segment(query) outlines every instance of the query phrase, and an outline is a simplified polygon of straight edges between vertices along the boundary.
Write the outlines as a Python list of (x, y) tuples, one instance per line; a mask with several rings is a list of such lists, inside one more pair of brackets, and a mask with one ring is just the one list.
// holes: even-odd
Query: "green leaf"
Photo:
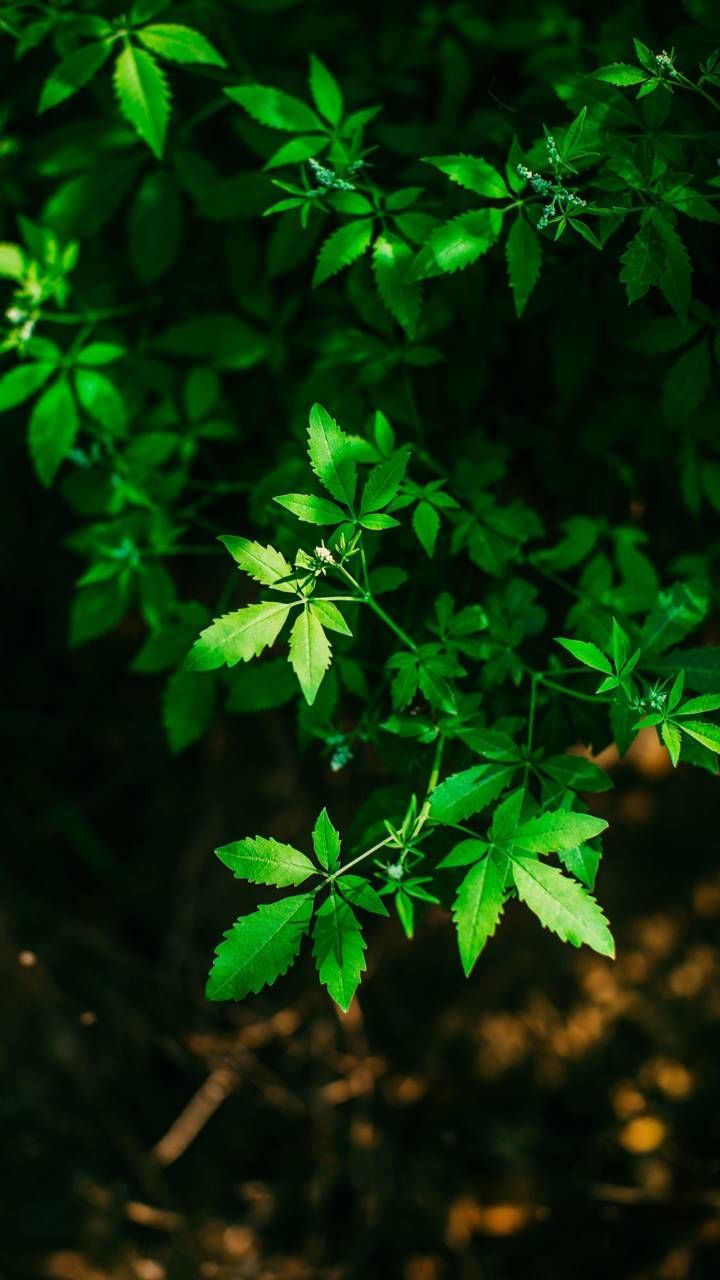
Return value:
[(466, 268), (488, 251), (497, 240), (502, 222), (502, 212), (496, 209), (482, 209), (478, 211), (458, 215), (433, 231), (417, 258), (410, 274), (410, 279), (421, 280), (427, 276), (455, 272)]
[(415, 337), (422, 299), (421, 286), (408, 278), (415, 256), (411, 248), (399, 238), (383, 233), (375, 239), (372, 264), (379, 295), (389, 312), (410, 337)]
[(127, 354), (126, 348), (117, 343), (103, 342), (92, 342), (82, 349), (77, 358), (77, 364), (91, 366), (103, 366), (117, 361)]
[(226, 62), (204, 35), (189, 27), (177, 24), (154, 24), (141, 29), (136, 33), (143, 45), (152, 52), (163, 58), (183, 64), (197, 63), (225, 67)]
[(317, 910), (313, 936), (313, 951), (320, 980), (334, 1000), (344, 1012), (348, 1010), (366, 967), (364, 957), (365, 943), (359, 921), (346, 901), (333, 891)]
[(249, 661), (275, 642), (290, 612), (291, 606), (280, 602), (270, 602), (250, 605), (216, 619), (209, 627), (202, 631), (189, 654), (185, 665), (188, 670), (202, 671), (214, 669), (226, 665), (231, 667), (241, 661)]
[(65, 101), (91, 80), (107, 59), (111, 51), (111, 45), (99, 42), (86, 45), (74, 51), (62, 60), (46, 80), (42, 90), (38, 107), (39, 114)]
[(252, 914), (238, 919), (218, 947), (206, 990), (208, 1000), (242, 999), (251, 992), (258, 993), (263, 986), (272, 984), (280, 976), (284, 974), (297, 957), (303, 937), (308, 931), (312, 914), (314, 894), (290, 896), (271, 904), (262, 905)]
[(387, 917), (389, 913), (382, 899), (376, 891), (364, 877), (357, 875), (350, 874), (339, 877), (336, 883), (336, 888), (350, 904), (372, 913)]
[(431, 559), (433, 555), (440, 526), (440, 518), (434, 507), (429, 503), (424, 501), (417, 504), (413, 513), (412, 525), (417, 537), (426, 553)]
[(502, 880), (492, 856), (488, 855), (468, 872), (458, 890), (452, 913), (456, 925), (461, 961), (465, 975), (469, 976), (488, 939), (494, 934), (503, 911), (503, 889)]
[(540, 768), (556, 781), (567, 787), (580, 791), (593, 792), (602, 792), (613, 788), (613, 782), (606, 772), (588, 759), (582, 756), (566, 754), (550, 757), (540, 763)]
[(351, 636), (352, 632), (336, 604), (321, 597), (313, 597), (308, 606), (309, 610), (313, 613), (322, 626), (346, 636)]
[(72, 649), (112, 630), (123, 617), (129, 603), (129, 593), (126, 576), (115, 578), (84, 587), (77, 592), (72, 604), (70, 618), (69, 644)]
[(297, 691), (297, 683), (285, 659), (277, 658), (250, 666), (236, 667), (231, 680), (231, 690), (226, 705), (228, 711), (238, 713), (251, 713), (270, 709), (285, 705), (292, 700)]
[(320, 865), (326, 870), (332, 872), (336, 870), (339, 864), (340, 850), (341, 846), (339, 834), (330, 819), (326, 808), (323, 808), (316, 821), (312, 834), (313, 846)]
[[(282, 144), (266, 162), (264, 168), (268, 171), (288, 165), (295, 165), (319, 154), (329, 145), (329, 139), (322, 135), (301, 135)], [(286, 208), (301, 207), (303, 202), (300, 198), (285, 202), (279, 202)], [(266, 215), (272, 211), (281, 212), (282, 208), (277, 204), (264, 211)]]
[(591, 642), (560, 637), (556, 637), (556, 642), (560, 644), (574, 657), (584, 665), (607, 674), (612, 674), (612, 666), (609, 660), (595, 644)]
[(707, 611), (708, 601), (704, 588), (692, 584), (676, 583), (669, 589), (660, 593), (645, 622), (640, 638), (640, 643), (645, 653), (657, 653), (675, 644), (702, 622)]
[(400, 522), (395, 518), (383, 513), (370, 513), (360, 518), (359, 522), (362, 528), (372, 531), (382, 531), (399, 526)]
[(705, 647), (673, 651), (653, 660), (652, 669), (662, 674), (668, 673), (674, 675), (678, 668), (683, 669), (687, 686), (702, 692), (712, 693), (720, 687), (720, 647)]
[(628, 86), (638, 84), (646, 80), (646, 73), (637, 67), (629, 64), (617, 62), (602, 67), (592, 73), (595, 79), (617, 86)]
[(320, 59), (311, 53), (309, 84), (314, 103), (318, 111), (331, 125), (338, 125), (342, 119), (343, 111), (343, 99), (340, 87), (330, 71)]
[(337, 229), (325, 240), (320, 250), (312, 282), (313, 288), (324, 282), (355, 261), (364, 254), (371, 244), (373, 231), (373, 218), (358, 218)]
[(681, 717), (712, 712), (720, 709), (720, 694), (713, 694), (711, 695), (702, 695), (686, 702), (675, 711), (676, 717)]
[(434, 789), (431, 800), (430, 815), (438, 823), (454, 823), (478, 813), (500, 794), (512, 777), (516, 766), (493, 762), (474, 767), (449, 776)]
[(347, 514), (338, 506), (327, 499), (313, 495), (297, 494), (286, 494), (274, 497), (274, 501), (304, 522), (319, 526), (337, 524), (347, 519)]
[(661, 290), (669, 304), (681, 320), (686, 320), (691, 297), (691, 276), (692, 266), (685, 246), (677, 230), (665, 219), (658, 216), (655, 222), (664, 253), (664, 261), (659, 280)]
[(475, 838), (469, 838), (459, 842), (437, 865), (437, 869), (443, 869), (466, 866), (475, 864), (487, 853), (489, 846), (486, 841)]
[(241, 569), (257, 582), (263, 585), (271, 587), (281, 592), (295, 594), (294, 583), (281, 580), (293, 577), (292, 567), (282, 554), (270, 545), (266, 546), (248, 539), (231, 535), (223, 535), (218, 539), (226, 547)]
[(305, 606), (293, 625), (290, 637), (290, 662), (296, 675), (307, 703), (313, 705), (325, 674), (331, 663), (331, 647), (316, 613)]
[(162, 157), (170, 111), (170, 94), (165, 74), (150, 54), (128, 44), (115, 62), (114, 82), (120, 108), (123, 114), (158, 159)]
[(514, 842), (517, 847), (529, 853), (545, 854), (575, 847), (595, 837), (607, 828), (608, 824), (604, 819), (597, 818), (592, 815), (565, 810), (545, 813), (524, 823), (515, 831)]
[(18, 365), (0, 377), (0, 413), (9, 410), (24, 402), (42, 387), (57, 367), (54, 363), (27, 363)]
[(664, 415), (672, 427), (685, 422), (702, 403), (710, 387), (711, 370), (709, 346), (707, 340), (703, 339), (681, 354), (671, 366), (664, 381), (662, 400)]
[(25, 272), (25, 260), (23, 252), (18, 245), (7, 242), (0, 242), (0, 278), (7, 278), (21, 280)]
[(351, 508), (355, 496), (356, 480), (356, 463), (349, 438), (321, 405), (316, 404), (311, 408), (308, 435), (308, 450), (311, 467), (317, 477), (332, 496)]
[(659, 283), (666, 259), (662, 241), (655, 223), (650, 220), (642, 225), (637, 233), (628, 244), (620, 260), (623, 266), (619, 279), (625, 284), (629, 305), (638, 300), (646, 294), (651, 286)]
[(683, 733), (687, 734), (706, 748), (716, 753), (720, 753), (720, 727), (709, 722), (695, 721), (684, 721), (681, 727)]
[(520, 898), (537, 916), (543, 925), (574, 946), (587, 945), (600, 954), (614, 957), (615, 947), (603, 913), (593, 897), (574, 880), (570, 879), (555, 868), (532, 858), (515, 855), (511, 858), (512, 875)]
[(540, 238), (524, 217), (520, 214), (512, 225), (506, 244), (506, 255), (510, 285), (514, 298), (517, 315), (522, 315), (528, 299), (540, 275), (541, 261), (541, 249)]
[(75, 401), (67, 378), (62, 376), (45, 390), (34, 406), (29, 425), (29, 451), (42, 485), (50, 486), (62, 461), (72, 449), (79, 426), (79, 421)]
[(558, 857), (563, 866), (583, 884), (589, 891), (593, 890), (601, 857), (600, 849), (588, 844), (584, 844), (574, 849), (558, 850)]
[(285, 131), (302, 133), (322, 131), (323, 127), (319, 118), (309, 106), (293, 96), (272, 87), (255, 84), (225, 89), (227, 96), (244, 108), (256, 120), (267, 127)]
[(78, 400), (87, 413), (114, 435), (121, 435), (126, 427), (127, 417), (124, 402), (113, 382), (105, 375), (92, 368), (82, 368), (75, 371), (74, 382)]
[(660, 732), (662, 741), (668, 751), (673, 767), (675, 767), (679, 761), (681, 745), (681, 734), (679, 728), (670, 722), (666, 722), (661, 725)]
[(510, 194), (505, 182), (499, 172), (482, 158), (465, 155), (456, 155), (443, 157), (425, 157), (424, 161), (440, 170), (455, 183), (479, 195), (494, 199), (502, 199), (509, 198)]
[[(216, 856), (232, 871), (234, 876), (256, 884), (271, 885), (280, 888), (299, 885), (317, 871), (308, 857), (291, 846), (266, 837), (257, 836), (230, 843), (215, 849)], [(208, 683), (206, 677), (198, 677)]]
[(173, 673), (167, 681), (163, 697), (163, 720), (171, 752), (178, 753), (203, 736), (210, 722), (213, 709), (215, 693), (214, 681), (205, 675), (181, 669)]
[(373, 468), (369, 475), (362, 494), (361, 513), (375, 512), (383, 508), (397, 496), (409, 460), (409, 451), (403, 450)]

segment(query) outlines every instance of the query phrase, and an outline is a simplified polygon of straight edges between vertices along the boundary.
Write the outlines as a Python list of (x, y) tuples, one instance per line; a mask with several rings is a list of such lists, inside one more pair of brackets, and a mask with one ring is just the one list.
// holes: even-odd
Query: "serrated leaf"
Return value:
[(363, 876), (349, 874), (340, 876), (336, 883), (337, 889), (347, 900), (352, 905), (375, 914), (387, 917), (389, 913), (382, 899), (369, 882)]
[(274, 501), (304, 522), (319, 526), (337, 524), (347, 519), (347, 514), (338, 506), (327, 499), (313, 495), (299, 494), (285, 494), (274, 497)]
[(452, 913), (456, 925), (461, 961), (465, 975), (469, 976), (479, 956), (488, 940), (495, 932), (503, 911), (503, 889), (502, 880), (492, 856), (488, 855), (468, 872), (458, 890)]
[(669, 753), (672, 765), (675, 767), (679, 761), (681, 745), (681, 735), (678, 727), (669, 722), (662, 723), (660, 731), (662, 741)]
[(271, 587), (283, 593), (295, 593), (293, 582), (281, 581), (292, 576), (293, 572), (292, 567), (282, 554), (270, 545), (266, 546), (248, 539), (231, 535), (223, 535), (219, 539), (234, 558), (240, 568), (258, 583)]
[(256, 120), (267, 127), (285, 131), (302, 133), (315, 132), (322, 132), (322, 123), (314, 111), (305, 103), (295, 97), (273, 87), (255, 84), (229, 88), (224, 91), (231, 100), (239, 104)]
[(528, 299), (540, 275), (541, 263), (541, 249), (540, 238), (525, 218), (520, 215), (513, 223), (506, 244), (506, 254), (510, 286), (513, 294), (517, 315), (522, 315)]
[(170, 94), (166, 76), (150, 53), (131, 45), (127, 45), (117, 59), (114, 72), (114, 84), (120, 108), (123, 114), (158, 159), (162, 157), (170, 111)]
[(62, 60), (44, 83), (38, 107), (39, 114), (58, 105), (69, 98), (90, 81), (108, 58), (111, 51), (111, 46), (98, 41), (75, 50)]
[(371, 244), (374, 224), (372, 218), (358, 218), (337, 229), (325, 240), (320, 250), (312, 282), (314, 287), (324, 282), (355, 261), (364, 254)]
[(664, 255), (664, 259), (659, 279), (660, 288), (666, 300), (683, 322), (687, 317), (691, 296), (691, 279), (692, 265), (686, 248), (677, 230), (663, 218), (658, 216), (655, 220)]
[(612, 674), (612, 666), (609, 660), (595, 644), (591, 642), (560, 637), (556, 637), (556, 642), (563, 646), (571, 655), (584, 665), (607, 674)]
[(317, 909), (313, 937), (313, 951), (320, 980), (334, 1000), (344, 1012), (348, 1010), (366, 967), (364, 958), (365, 944), (360, 923), (348, 903), (335, 891)]
[(206, 675), (181, 669), (173, 673), (166, 683), (163, 698), (163, 720), (171, 752), (178, 753), (202, 737), (208, 726), (212, 715), (215, 693), (214, 681)]
[(596, 793), (612, 789), (614, 783), (606, 772), (587, 758), (576, 755), (567, 754), (550, 757), (542, 761), (539, 767), (552, 778), (565, 786), (576, 790)]
[(314, 596), (308, 605), (310, 612), (314, 614), (323, 627), (346, 636), (351, 636), (352, 632), (341, 612), (333, 601)]
[(311, 410), (308, 432), (308, 452), (311, 466), (316, 476), (332, 496), (348, 506), (352, 506), (356, 485), (356, 464), (350, 439), (320, 404), (314, 404)]
[(215, 849), (216, 856), (233, 872), (234, 877), (257, 884), (270, 885), (280, 888), (299, 885), (318, 871), (307, 856), (293, 847), (270, 838), (258, 836), (236, 841)]
[(720, 709), (720, 694), (712, 694), (710, 695), (702, 695), (696, 698), (691, 699), (680, 706), (675, 712), (676, 717), (681, 717), (712, 712)]
[(646, 294), (651, 286), (659, 283), (666, 259), (661, 239), (654, 222), (649, 221), (642, 225), (637, 233), (629, 242), (620, 260), (623, 266), (619, 279), (625, 284), (629, 305), (638, 300)]
[(512, 777), (516, 766), (493, 762), (474, 767), (449, 776), (434, 789), (431, 800), (430, 815), (435, 821), (442, 823), (459, 822), (479, 812), (501, 793)]
[(441, 157), (424, 157), (425, 163), (431, 164), (442, 172), (454, 182), (476, 194), (495, 199), (509, 198), (510, 194), (504, 180), (498, 171), (482, 158), (468, 155), (456, 155)]
[(575, 848), (558, 851), (558, 858), (564, 867), (589, 890), (593, 890), (601, 857), (600, 849), (589, 844), (584, 844)]
[(420, 280), (432, 275), (457, 272), (471, 265), (490, 249), (497, 240), (502, 223), (502, 214), (500, 210), (488, 208), (456, 216), (432, 232), (416, 259), (410, 273), (410, 279)]
[(314, 898), (313, 894), (292, 895), (272, 904), (261, 905), (253, 914), (238, 919), (218, 947), (206, 991), (209, 1000), (242, 999), (251, 992), (257, 993), (264, 985), (272, 985), (278, 977), (284, 974), (296, 958), (303, 938), (310, 925)]
[(310, 58), (310, 73), (309, 80), (311, 93), (316, 107), (320, 114), (333, 125), (338, 125), (342, 119), (343, 111), (343, 99), (340, 87), (332, 74), (320, 59), (311, 53)]
[(150, 25), (138, 30), (137, 35), (142, 44), (152, 52), (163, 58), (183, 64), (197, 63), (222, 67), (227, 65), (224, 59), (205, 36), (193, 29), (184, 25), (163, 23)]
[(30, 420), (28, 441), (31, 458), (42, 484), (47, 487), (51, 484), (61, 463), (71, 450), (79, 427), (79, 421), (75, 402), (68, 379), (62, 376), (46, 389), (35, 404)]
[(593, 897), (576, 881), (569, 878), (555, 868), (532, 858), (513, 854), (511, 861), (512, 875), (520, 898), (534, 913), (543, 925), (563, 940), (575, 946), (586, 944), (601, 955), (614, 957), (615, 947), (604, 914)]
[(249, 661), (275, 642), (290, 612), (291, 606), (280, 602), (270, 602), (250, 605), (216, 619), (209, 627), (202, 631), (186, 660), (185, 669), (199, 671), (210, 670), (226, 665), (231, 667), (242, 661)]
[(604, 819), (597, 818), (592, 815), (566, 810), (558, 810), (543, 814), (524, 823), (515, 830), (514, 841), (516, 847), (530, 853), (545, 854), (575, 847), (597, 836), (607, 828), (608, 824)]
[(709, 750), (720, 754), (720, 727), (709, 722), (697, 721), (684, 721), (682, 725), (682, 732), (687, 734)]
[(312, 834), (313, 846), (320, 865), (326, 870), (331, 872), (338, 868), (341, 844), (338, 831), (333, 825), (325, 808), (323, 808), (316, 821)]
[(640, 644), (645, 653), (658, 653), (681, 640), (703, 620), (707, 611), (708, 601), (705, 589), (697, 585), (677, 582), (669, 589), (660, 593), (645, 622), (640, 638)]
[(475, 838), (469, 838), (459, 842), (437, 865), (437, 869), (445, 869), (457, 867), (463, 867), (477, 863), (487, 853), (489, 846), (486, 841)]
[(301, 687), (304, 697), (309, 705), (313, 705), (323, 679), (331, 663), (332, 653), (329, 641), (315, 612), (305, 607), (294, 622), (290, 637), (290, 650), (289, 659)]
[(422, 297), (420, 284), (408, 278), (415, 254), (405, 242), (384, 232), (377, 237), (373, 249), (372, 264), (379, 295), (390, 313), (410, 337), (414, 337), (419, 317)]
[(617, 62), (604, 66), (593, 72), (593, 78), (616, 86), (628, 86), (638, 84), (644, 81), (647, 77), (645, 72), (639, 68), (629, 64)]
[(397, 496), (407, 465), (409, 457), (408, 451), (400, 451), (371, 470), (363, 490), (361, 505), (361, 514), (378, 511), (386, 506)]

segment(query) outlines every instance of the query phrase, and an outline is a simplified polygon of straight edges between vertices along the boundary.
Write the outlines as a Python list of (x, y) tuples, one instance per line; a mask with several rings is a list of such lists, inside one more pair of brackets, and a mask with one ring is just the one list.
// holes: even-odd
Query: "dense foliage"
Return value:
[(395, 910), (408, 937), (426, 903), (451, 906), (463, 968), (469, 974), (511, 900), (518, 899), (563, 940), (613, 955), (612, 934), (593, 895), (606, 821), (588, 812), (587, 796), (611, 787), (609, 776), (573, 744), (626, 751), (639, 728), (655, 727), (672, 760), (717, 772), (720, 650), (708, 646), (718, 574), (717, 304), (713, 276), (720, 208), (720, 54), (712, 5), (688, 0), (682, 14), (624, 6), (609, 20), (511, 4), (490, 20), (465, 4), (386, 13), (376, 33), (368, 8), (328, 10), (286, 0), (176, 4), (138, 0), (128, 15), (98, 16), (89, 2), (0, 5), (5, 81), (1, 266), (4, 320), (0, 406), (14, 431), (27, 422), (29, 458), (41, 485), (59, 487), (74, 521), (67, 543), (84, 561), (70, 609), (70, 644), (96, 642), (132, 614), (147, 630), (130, 661), (139, 678), (163, 679), (163, 716), (172, 752), (191, 746), (217, 715), (241, 715), (233, 731), (253, 735), (253, 717), (286, 706), (315, 769), (354, 774), (355, 814), (343, 842), (326, 808), (312, 830), (313, 856), (266, 836), (244, 837), (217, 852), (236, 877), (289, 891), (236, 922), (219, 947), (207, 994), (237, 1000), (284, 974), (309, 932), (320, 980), (346, 1010), (365, 969), (364, 914)]

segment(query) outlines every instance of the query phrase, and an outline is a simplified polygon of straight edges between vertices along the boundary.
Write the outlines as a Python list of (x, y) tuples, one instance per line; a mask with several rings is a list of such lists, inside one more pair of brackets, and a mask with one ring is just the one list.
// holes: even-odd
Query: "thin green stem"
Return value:
[(335, 567), (358, 593), (357, 601), (368, 605), (383, 622), (394, 632), (407, 648), (416, 652), (417, 646), (413, 640), (378, 603), (375, 598), (369, 590), (364, 590), (360, 583), (348, 572), (342, 564), (336, 563)]
[(441, 769), (445, 740), (441, 734), (436, 743), (431, 770), (427, 785), (425, 797), (413, 831), (413, 839), (417, 836), (429, 817), (432, 794), (438, 782)]
[(333, 873), (327, 879), (332, 882), (363, 861), (375, 853), (382, 848), (393, 842), (393, 836), (388, 836), (361, 854), (350, 862)]

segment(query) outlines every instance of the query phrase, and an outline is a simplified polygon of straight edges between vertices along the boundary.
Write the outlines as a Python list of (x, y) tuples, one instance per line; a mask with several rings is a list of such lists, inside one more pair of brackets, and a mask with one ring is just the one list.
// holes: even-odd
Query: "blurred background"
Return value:
[[(308, 954), (278, 987), (232, 1008), (208, 1005), (201, 994), (209, 955), (228, 918), (255, 904), (211, 856), (212, 847), (271, 821), (269, 835), (303, 842), (323, 797), (342, 824), (377, 781), (375, 761), (341, 775), (296, 753), (293, 731), (281, 712), (215, 725), (202, 744), (174, 761), (168, 755), (153, 692), (126, 665), (136, 641), (130, 621), (102, 645), (67, 653), (64, 616), (75, 560), (58, 548), (66, 513), (22, 475), (19, 459), (3, 504), (10, 521), (4, 564), (16, 621), (7, 709), (9, 805), (1, 909), (3, 1205), (0, 1270), (3, 1279), (126, 1280), (395, 1277), (405, 1280), (534, 1277), (711, 1278), (720, 1268), (720, 971), (716, 783), (707, 773), (667, 770), (665, 753), (644, 739), (614, 773), (616, 790), (600, 798), (612, 826), (599, 887), (619, 943), (617, 963), (561, 946), (524, 911), (512, 910), (469, 981), (463, 980), (446, 916), (429, 913), (411, 947), (396, 920), (376, 922), (359, 1003), (343, 1018), (313, 983)], [(44, 571), (50, 547), (55, 573)]]

